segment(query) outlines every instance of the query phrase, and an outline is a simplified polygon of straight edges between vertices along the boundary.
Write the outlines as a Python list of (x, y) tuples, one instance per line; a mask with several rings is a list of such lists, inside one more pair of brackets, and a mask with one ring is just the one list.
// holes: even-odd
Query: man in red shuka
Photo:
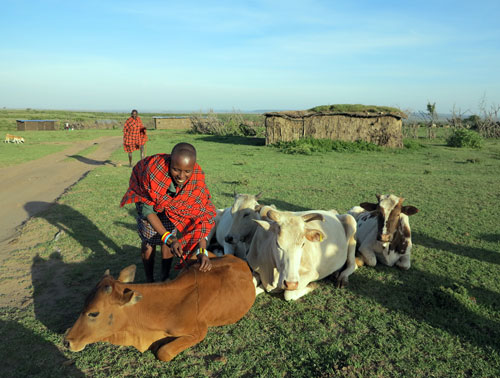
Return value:
[(144, 126), (140, 117), (138, 117), (138, 112), (134, 109), (131, 113), (131, 117), (128, 118), (124, 125), (123, 131), (124, 135), (123, 140), (124, 149), (128, 154), (129, 162), (129, 166), (132, 167), (132, 152), (139, 149), (141, 154), (141, 159), (144, 159), (144, 148), (145, 144), (148, 139), (145, 126)]
[(206, 238), (214, 224), (216, 211), (205, 183), (205, 175), (201, 168), (196, 162), (196, 149), (189, 143), (178, 143), (172, 150), (171, 154), (158, 154), (147, 157), (137, 163), (132, 172), (129, 183), (129, 187), (122, 200), (120, 206), (130, 203), (136, 203), (138, 232), (142, 242), (141, 251), (147, 282), (154, 282), (154, 262), (156, 245), (161, 245), (162, 259), (162, 280), (168, 279), (174, 253), (178, 257), (183, 256), (189, 258), (195, 253), (200, 263), (200, 271), (207, 271), (211, 269), (211, 265), (206, 248)]

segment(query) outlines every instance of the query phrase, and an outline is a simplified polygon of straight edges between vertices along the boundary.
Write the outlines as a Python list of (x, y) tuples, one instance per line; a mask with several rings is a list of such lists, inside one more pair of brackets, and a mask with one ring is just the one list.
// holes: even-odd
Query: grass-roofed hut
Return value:
[(291, 141), (306, 137), (310, 137), (318, 139), (327, 139), (349, 141), (361, 140), (382, 146), (393, 147), (403, 147), (402, 124), (402, 119), (407, 117), (405, 113), (395, 108), (375, 106), (341, 104), (343, 105), (329, 105), (319, 106), (303, 111), (293, 111), (273, 112), (265, 114), (266, 138), (266, 145), (284, 141)]

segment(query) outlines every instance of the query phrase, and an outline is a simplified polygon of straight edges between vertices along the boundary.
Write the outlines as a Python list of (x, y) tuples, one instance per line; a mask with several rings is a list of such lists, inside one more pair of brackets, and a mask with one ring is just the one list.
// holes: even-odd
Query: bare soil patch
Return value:
[[(22, 229), (28, 219), (43, 210), (49, 207), (69, 188), (90, 172), (93, 168), (103, 165), (121, 166), (123, 164), (110, 161), (109, 157), (113, 151), (121, 146), (122, 140), (121, 136), (101, 138), (89, 141), (79, 141), (64, 150), (33, 161), (5, 168), (0, 169), (0, 177), (2, 177), (2, 198), (4, 198), (0, 220), (0, 306), (23, 307), (32, 301), (31, 270), (32, 258), (28, 256), (21, 256), (31, 247), (36, 245), (38, 241), (32, 238), (21, 238)], [(78, 154), (91, 146), (97, 146), (97, 149), (86, 156)], [(56, 272), (52, 265), (51, 274), (54, 278), (62, 272)], [(27, 233), (34, 236), (33, 231)]]

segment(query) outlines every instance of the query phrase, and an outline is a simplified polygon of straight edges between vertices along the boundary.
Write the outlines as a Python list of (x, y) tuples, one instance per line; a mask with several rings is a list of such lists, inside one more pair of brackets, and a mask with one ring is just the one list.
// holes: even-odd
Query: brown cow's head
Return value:
[(123, 310), (127, 306), (133, 305), (141, 300), (142, 296), (138, 293), (129, 289), (123, 289), (121, 285), (115, 285), (118, 281), (125, 283), (132, 282), (135, 276), (136, 266), (132, 265), (121, 271), (117, 281), (110, 274), (108, 269), (101, 280), (86, 298), (83, 310), (72, 328), (68, 330), (64, 340), (64, 345), (72, 351), (77, 352), (83, 350), (86, 345), (96, 342), (104, 340), (120, 330), (126, 319), (122, 315)]
[(415, 214), (420, 210), (413, 206), (402, 206), (404, 199), (391, 194), (389, 195), (383, 195), (377, 194), (378, 203), (370, 203), (366, 202), (359, 205), (364, 209), (373, 212), (373, 214), (377, 216), (378, 222), (377, 240), (383, 243), (391, 242), (397, 229), (401, 213), (402, 213), (408, 216)]

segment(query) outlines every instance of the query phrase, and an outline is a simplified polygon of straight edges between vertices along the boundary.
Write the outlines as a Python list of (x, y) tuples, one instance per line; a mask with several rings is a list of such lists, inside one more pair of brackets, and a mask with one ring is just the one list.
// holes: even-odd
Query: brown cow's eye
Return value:
[(93, 313), (88, 313), (88, 316), (92, 318), (94, 318), (98, 316), (99, 314), (99, 312), (91, 312)]

